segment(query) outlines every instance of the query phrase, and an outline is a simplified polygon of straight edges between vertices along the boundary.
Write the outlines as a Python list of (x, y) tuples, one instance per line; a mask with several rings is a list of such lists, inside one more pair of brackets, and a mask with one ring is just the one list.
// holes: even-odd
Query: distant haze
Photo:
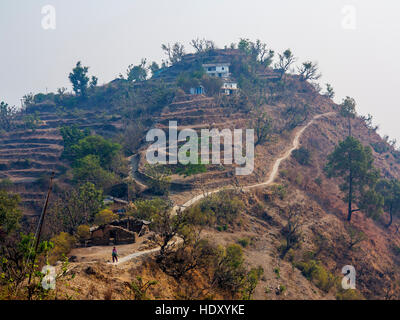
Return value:
[[(357, 109), (360, 114), (372, 114), (376, 124), (380, 125), (380, 132), (400, 141), (400, 110), (399, 106), (400, 68), (399, 50), (400, 42), (400, 2), (395, 0), (378, 1), (374, 0), (285, 0), (281, 1), (249, 0), (91, 0), (46, 0), (0, 0), (0, 99), (14, 105), (20, 105), (20, 99), (25, 93), (51, 92), (60, 87), (70, 88), (68, 74), (78, 60), (90, 67), (90, 74), (97, 75), (100, 84), (109, 82), (126, 70), (129, 64), (137, 64), (144, 56), (150, 61), (162, 62), (163, 54), (160, 48), (162, 43), (179, 41), (184, 43), (187, 51), (191, 50), (189, 40), (198, 37), (214, 40), (219, 47), (238, 41), (242, 37), (254, 40), (259, 38), (278, 53), (289, 47), (299, 59), (299, 63), (305, 60), (318, 61), (322, 74), (320, 84), (331, 83), (336, 92), (335, 102), (339, 102), (347, 95), (354, 97), (358, 105)], [(53, 5), (56, 10), (56, 30), (43, 30), (41, 22), (43, 17), (41, 10), (44, 5)], [(351, 9), (355, 9), (355, 26)]]

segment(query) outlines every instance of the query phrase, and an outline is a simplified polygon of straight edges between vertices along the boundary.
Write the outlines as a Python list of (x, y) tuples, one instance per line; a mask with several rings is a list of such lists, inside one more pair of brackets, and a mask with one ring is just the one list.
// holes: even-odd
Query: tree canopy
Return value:
[[(325, 168), (325, 172), (329, 178), (334, 177), (339, 177), (343, 179), (343, 183), (340, 185), (340, 189), (345, 195), (344, 200), (348, 202), (348, 213), (347, 220), (350, 221), (353, 212), (363, 210), (370, 216), (374, 216), (378, 215), (383, 201), (382, 197), (375, 192), (374, 188), (379, 178), (379, 172), (373, 165), (373, 159), (372, 152), (370, 147), (365, 147), (354, 137), (348, 136), (345, 140), (340, 142), (333, 152), (328, 157), (328, 161)], [(357, 204), (358, 208), (353, 208), (353, 204)]]

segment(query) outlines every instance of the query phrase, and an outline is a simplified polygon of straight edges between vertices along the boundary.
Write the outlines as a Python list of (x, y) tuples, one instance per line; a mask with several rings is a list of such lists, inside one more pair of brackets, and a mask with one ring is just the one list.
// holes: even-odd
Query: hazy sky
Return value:
[[(388, 134), (400, 141), (399, 109), (400, 73), (399, 44), (400, 32), (400, 2), (396, 0), (282, 0), (278, 1), (258, 0), (86, 0), (0, 0), (0, 99), (17, 106), (23, 94), (53, 91), (60, 87), (70, 88), (68, 74), (78, 60), (91, 67), (89, 73), (98, 76), (100, 84), (108, 82), (126, 71), (129, 64), (136, 64), (143, 57), (160, 62), (163, 57), (160, 47), (161, 43), (182, 41), (190, 51), (189, 41), (197, 36), (214, 40), (220, 48), (243, 37), (262, 40), (278, 53), (290, 47), (300, 61), (309, 60), (318, 61), (322, 73), (321, 84), (331, 83), (335, 90), (337, 103), (348, 94), (357, 100), (359, 114), (371, 113), (381, 128), (381, 134)], [(42, 8), (46, 5), (52, 5), (56, 11), (56, 30), (46, 30), (42, 28)]]

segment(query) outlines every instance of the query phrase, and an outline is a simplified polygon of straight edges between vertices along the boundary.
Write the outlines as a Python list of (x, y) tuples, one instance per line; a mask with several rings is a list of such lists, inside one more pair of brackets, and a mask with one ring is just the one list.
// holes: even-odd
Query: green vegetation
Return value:
[[(362, 210), (372, 217), (376, 217), (380, 215), (381, 209), (383, 202), (383, 197), (374, 190), (379, 177), (379, 172), (373, 167), (373, 159), (370, 147), (365, 147), (355, 138), (349, 136), (337, 146), (333, 152), (328, 157), (328, 162), (326, 166), (325, 171), (328, 177), (340, 177), (345, 181), (340, 186), (341, 191), (345, 193), (344, 201), (348, 202), (348, 213), (347, 220), (350, 221), (353, 212)], [(357, 209), (353, 209), (353, 203), (358, 205)]]
[(240, 238), (242, 239), (238, 239), (237, 243), (238, 241), (238, 245), (239, 244), (244, 248), (248, 247), (250, 245), (251, 241), (250, 239), (246, 238)]
[(19, 221), (21, 217), (21, 211), (18, 206), (20, 201), (19, 195), (9, 194), (4, 190), (0, 190), (0, 232), (4, 232), (7, 234), (9, 234), (16, 230), (19, 226)]
[(87, 93), (88, 85), (92, 88), (96, 87), (98, 79), (97, 78), (93, 76), (90, 83), (89, 82), (89, 77), (87, 76), (89, 68), (89, 67), (82, 66), (81, 61), (77, 62), (76, 66), (73, 70), (69, 75), (69, 79), (73, 87), (73, 89), (76, 95), (82, 98), (86, 98), (87, 97)]
[(354, 119), (356, 115), (356, 103), (354, 99), (350, 97), (347, 96), (343, 101), (341, 105), (340, 106), (340, 113), (343, 117), (348, 119), (348, 136), (351, 136), (351, 119)]
[(110, 210), (109, 209), (105, 209), (96, 214), (94, 221), (95, 224), (101, 226), (99, 225), (104, 225), (109, 223), (113, 221), (118, 219), (118, 215), (114, 213)]
[(140, 64), (136, 66), (131, 65), (128, 67), (127, 74), (127, 80), (131, 82), (140, 82), (146, 80), (147, 76), (146, 61), (146, 59), (142, 59)]
[(287, 194), (287, 187), (283, 185), (273, 185), (271, 188), (273, 195), (278, 197), (282, 200), (284, 200)]
[(9, 106), (8, 104), (1, 100), (0, 105), (0, 134), (3, 130), (7, 131), (9, 130), (13, 127), (13, 123), (14, 117), (16, 113), (16, 108), (14, 107)]
[(63, 157), (72, 163), (74, 177), (73, 181), (77, 184), (82, 184), (86, 182), (92, 182), (98, 187), (103, 188), (107, 188), (118, 182), (118, 168), (115, 168), (114, 163), (119, 161), (121, 149), (121, 145), (112, 142), (96, 135), (89, 135), (89, 132), (80, 130), (75, 127), (62, 127), (61, 132), (64, 142), (64, 148)]
[(304, 147), (300, 147), (300, 148), (293, 151), (292, 154), (292, 155), (296, 160), (299, 164), (304, 165), (310, 165), (311, 161), (311, 152), (307, 149)]
[(244, 210), (244, 205), (241, 199), (232, 192), (226, 191), (210, 195), (205, 198), (198, 204), (200, 211), (214, 221), (218, 225), (228, 225), (232, 224), (239, 215), (242, 210)]
[(384, 205), (383, 206), (385, 211), (389, 213), (390, 217), (390, 220), (386, 227), (390, 227), (393, 221), (393, 215), (397, 216), (400, 212), (400, 181), (394, 179), (390, 180), (382, 179), (377, 183), (376, 190), (383, 198)]
[(301, 270), (304, 276), (311, 281), (320, 289), (327, 292), (334, 286), (337, 280), (335, 276), (323, 267), (319, 261), (313, 260), (301, 261), (303, 262), (296, 263), (296, 267)]
[[(46, 263), (50, 253), (52, 254), (54, 246), (52, 242), (44, 241), (39, 243), (38, 250), (34, 253), (34, 236), (31, 234), (25, 234), (20, 227), (21, 212), (19, 208), (19, 196), (10, 194), (3, 190), (0, 190), (0, 299), (44, 299), (48, 297), (50, 293), (42, 287), (41, 282), (44, 276), (41, 272), (42, 266)], [(26, 286), (26, 279), (31, 278), (30, 286)]]
[(257, 111), (256, 115), (255, 113), (255, 117), (250, 123), (250, 128), (254, 128), (255, 132), (256, 139), (255, 146), (262, 144), (271, 140), (271, 137), (273, 129), (272, 120), (267, 114), (260, 111)]
[(170, 184), (171, 178), (170, 179), (171, 172), (169, 168), (162, 165), (154, 165), (146, 164), (145, 170), (145, 174), (150, 178), (148, 184), (150, 187), (152, 192), (156, 195), (168, 195), (169, 191)]
[(157, 198), (139, 200), (135, 201), (134, 204), (133, 209), (128, 213), (138, 219), (151, 220), (152, 216), (168, 208), (169, 204), (167, 201), (161, 198), (155, 197)]
[(93, 223), (96, 215), (103, 207), (103, 194), (102, 190), (96, 188), (93, 183), (87, 182), (79, 187), (64, 191), (60, 194), (58, 199), (50, 206), (47, 220), (47, 226), (53, 235), (62, 232), (67, 232), (70, 234), (74, 234), (79, 226), (84, 225), (89, 225)]

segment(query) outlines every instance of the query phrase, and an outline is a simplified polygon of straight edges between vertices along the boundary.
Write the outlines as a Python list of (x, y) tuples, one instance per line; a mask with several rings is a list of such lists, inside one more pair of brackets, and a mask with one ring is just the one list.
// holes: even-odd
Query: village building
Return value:
[(193, 95), (201, 95), (205, 93), (204, 87), (202, 85), (198, 85), (200, 86), (190, 88), (190, 94)]
[(224, 82), (221, 88), (221, 93), (227, 95), (231, 95), (236, 93), (238, 89), (238, 86), (236, 82), (232, 80), (230, 82), (229, 80)]
[(217, 77), (222, 79), (223, 83), (221, 89), (221, 94), (227, 95), (231, 95), (236, 93), (238, 89), (238, 86), (236, 81), (235, 81), (231, 78), (230, 69), (230, 63), (212, 63), (208, 64), (203, 64), (203, 67), (207, 75), (211, 77)]
[(102, 245), (117, 245), (135, 243), (138, 237), (145, 235), (148, 231), (150, 222), (149, 221), (141, 220), (130, 217), (122, 219), (113, 221), (107, 224), (90, 228), (90, 239), (84, 243), (85, 246)]
[(222, 78), (228, 78), (230, 74), (229, 70), (230, 64), (231, 63), (215, 63), (211, 64), (203, 64), (203, 68), (204, 68), (207, 74), (207, 75)]

